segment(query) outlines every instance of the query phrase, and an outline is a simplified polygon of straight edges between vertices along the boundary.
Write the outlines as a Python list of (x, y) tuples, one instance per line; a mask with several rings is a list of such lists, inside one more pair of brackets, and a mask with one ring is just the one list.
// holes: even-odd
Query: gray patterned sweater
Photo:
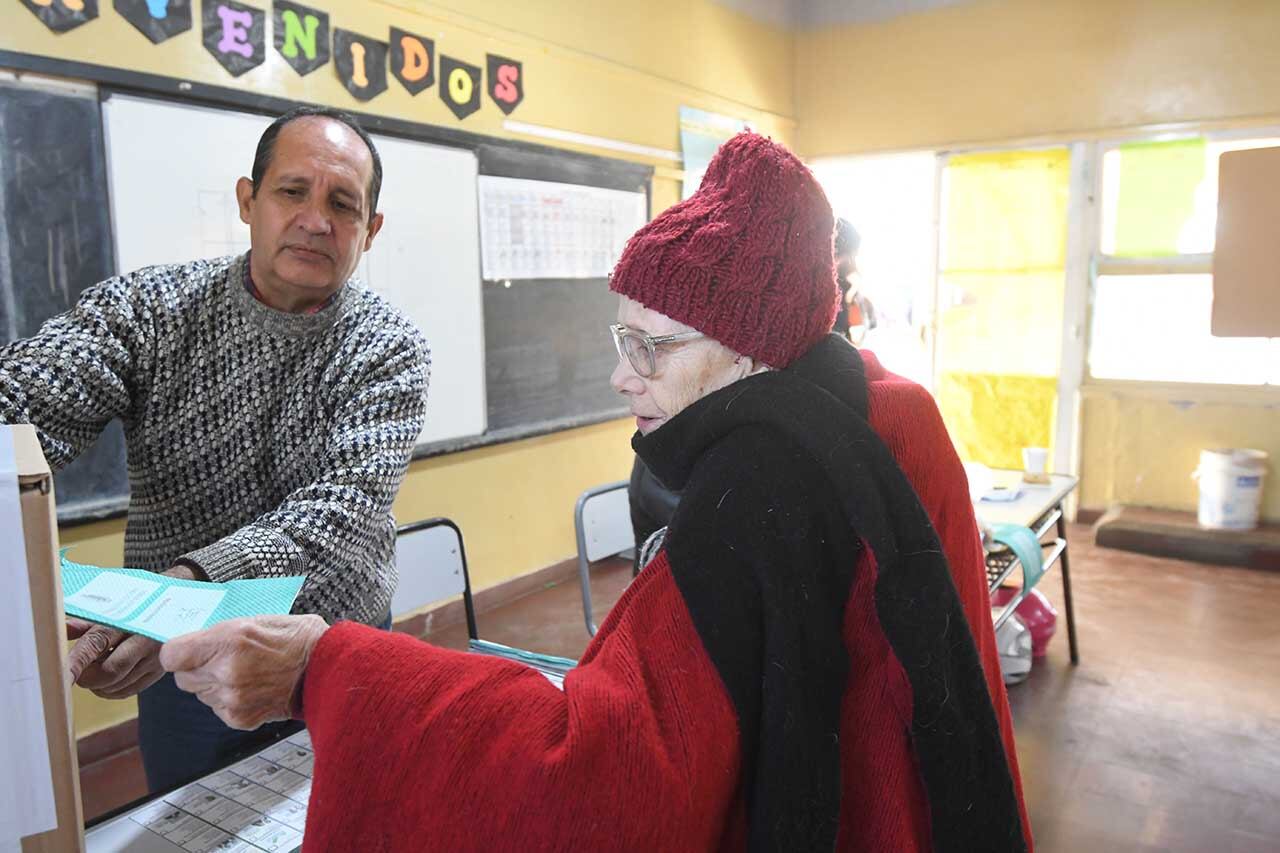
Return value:
[(48, 320), (34, 337), (0, 348), (0, 422), (36, 424), (45, 455), (56, 470), (90, 445), (112, 418), (120, 418), (126, 431), (131, 495), (125, 542), (125, 565), (162, 572), (180, 559), (198, 565), (212, 581), (306, 574), (295, 611), (373, 623), (386, 615), (395, 586), (393, 501), (422, 427), (431, 362), (423, 336), (389, 304), (353, 279), (324, 310), (308, 315), (282, 313), (259, 303), (243, 286), (245, 255), (148, 268), (107, 280), (86, 291), (73, 310)]

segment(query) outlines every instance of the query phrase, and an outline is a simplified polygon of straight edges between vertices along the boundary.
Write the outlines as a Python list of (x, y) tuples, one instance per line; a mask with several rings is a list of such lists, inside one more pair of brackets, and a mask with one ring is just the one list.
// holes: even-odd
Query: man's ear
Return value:
[(235, 190), (241, 221), (247, 225), (251, 223), (254, 187), (253, 181), (246, 177), (240, 177), (236, 183)]
[(364, 251), (366, 252), (370, 250), (373, 243), (374, 239), (381, 229), (384, 221), (383, 213), (376, 213), (370, 221), (366, 238), (364, 245)]

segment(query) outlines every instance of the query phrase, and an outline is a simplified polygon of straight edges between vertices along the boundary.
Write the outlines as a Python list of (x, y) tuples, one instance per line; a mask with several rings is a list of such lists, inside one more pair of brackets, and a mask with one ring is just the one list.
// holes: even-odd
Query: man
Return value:
[[(36, 424), (45, 454), (55, 469), (66, 465), (90, 444), (113, 417), (122, 419), (128, 444), (131, 496), (124, 554), (126, 565), (199, 581), (306, 575), (294, 612), (386, 625), (395, 582), (393, 502), (423, 423), (431, 355), (420, 333), (392, 307), (350, 277), (383, 225), (377, 207), (382, 165), (372, 141), (351, 117), (333, 110), (300, 107), (276, 120), (261, 136), (251, 174), (235, 187), (242, 220), (250, 226), (251, 250), (247, 255), (148, 268), (107, 280), (87, 290), (74, 309), (45, 323), (35, 337), (0, 348), (0, 422)], [(68, 633), (80, 636), (68, 660), (74, 680), (105, 699), (139, 695), (139, 739), (149, 784), (153, 791), (208, 770), (244, 741), (165, 677), (158, 661), (159, 644), (147, 638), (73, 620)]]
[(840, 289), (839, 307), (832, 331), (860, 345), (867, 333), (877, 326), (876, 312), (869, 298), (855, 289), (851, 277), (857, 273), (857, 255), (860, 245), (860, 235), (854, 226), (847, 219), (837, 219), (834, 251), (837, 270), (837, 283)]

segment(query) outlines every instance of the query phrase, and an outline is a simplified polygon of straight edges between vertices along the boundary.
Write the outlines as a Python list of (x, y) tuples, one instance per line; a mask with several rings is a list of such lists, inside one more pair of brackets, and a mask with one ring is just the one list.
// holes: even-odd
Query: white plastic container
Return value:
[(1264, 451), (1248, 449), (1206, 449), (1201, 452), (1199, 467), (1193, 475), (1199, 485), (1198, 521), (1199, 526), (1212, 529), (1251, 530), (1257, 526), (1268, 456)]

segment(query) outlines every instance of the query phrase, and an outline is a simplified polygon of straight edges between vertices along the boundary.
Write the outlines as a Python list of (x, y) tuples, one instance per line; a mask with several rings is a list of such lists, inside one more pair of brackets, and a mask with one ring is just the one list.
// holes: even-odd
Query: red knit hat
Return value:
[(612, 274), (610, 289), (710, 336), (735, 351), (777, 368), (786, 367), (831, 331), (839, 297), (833, 266), (833, 215), (825, 195), (810, 171), (786, 148), (748, 130), (727, 141), (712, 159), (696, 194), (662, 213), (632, 236)]

